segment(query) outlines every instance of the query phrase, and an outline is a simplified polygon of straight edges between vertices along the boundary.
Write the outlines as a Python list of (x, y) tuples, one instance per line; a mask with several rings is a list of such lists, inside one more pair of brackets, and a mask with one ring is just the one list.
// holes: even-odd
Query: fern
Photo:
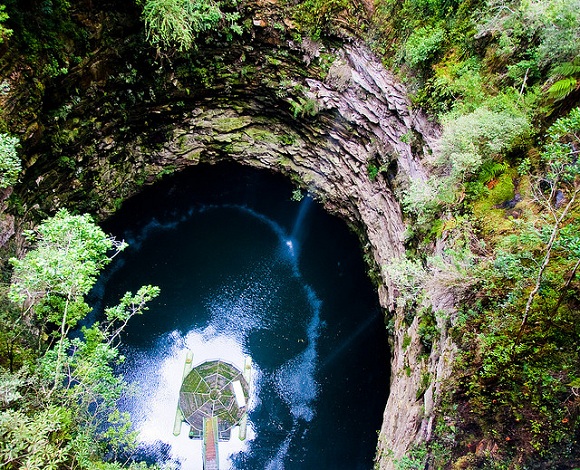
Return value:
[(558, 101), (563, 99), (570, 95), (571, 93), (580, 88), (580, 84), (579, 80), (580, 76), (580, 57), (576, 57), (573, 62), (566, 62), (559, 65), (552, 70), (552, 75), (562, 77), (550, 86), (547, 91), (548, 96), (555, 101)]
[(482, 164), (479, 170), (478, 174), (477, 181), (483, 184), (487, 183), (503, 173), (508, 168), (508, 164), (503, 162), (498, 162), (493, 160), (489, 160)]
[(568, 96), (577, 89), (579, 84), (577, 79), (573, 77), (569, 77), (556, 81), (547, 91), (550, 98), (556, 101), (562, 100)]
[(147, 38), (150, 43), (159, 47), (169, 49), (174, 48), (181, 52), (194, 48), (197, 37), (202, 33), (216, 29), (226, 32), (226, 38), (231, 39), (232, 33), (241, 34), (242, 30), (240, 25), (236, 23), (240, 16), (238, 12), (222, 12), (223, 2), (218, 0), (145, 0), (143, 4), (143, 11), (142, 16), (145, 23)]
[(319, 111), (318, 102), (314, 99), (308, 98), (298, 97), (296, 101), (292, 99), (288, 99), (294, 118), (303, 117), (307, 115), (312, 117), (316, 115)]
[(564, 77), (568, 77), (578, 75), (580, 75), (580, 56), (572, 62), (566, 62), (559, 65), (552, 70), (552, 75), (560, 75)]

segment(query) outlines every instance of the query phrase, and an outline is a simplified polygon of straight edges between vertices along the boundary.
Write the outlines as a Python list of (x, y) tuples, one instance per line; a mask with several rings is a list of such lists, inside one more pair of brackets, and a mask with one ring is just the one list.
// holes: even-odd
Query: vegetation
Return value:
[(11, 35), (13, 31), (5, 26), (4, 25), (4, 24), (8, 18), (9, 18), (7, 13), (5, 12), (6, 6), (4, 5), (0, 5), (0, 43), (1, 43), (5, 40)]
[[(105, 235), (88, 216), (75, 216), (62, 209), (52, 218), (46, 220), (34, 231), (28, 232), (28, 238), (33, 247), (23, 258), (11, 260), (14, 268), (9, 294), (0, 314), (0, 334), (4, 351), (0, 368), (2, 383), (0, 399), (0, 461), (2, 468), (53, 468), (108, 469), (121, 468), (135, 445), (128, 416), (117, 411), (117, 401), (125, 392), (124, 380), (114, 373), (114, 366), (123, 360), (117, 348), (120, 333), (130, 318), (147, 310), (146, 303), (158, 295), (159, 289), (151, 286), (142, 287), (135, 295), (127, 293), (117, 306), (106, 310), (104, 322), (82, 327), (80, 335), (71, 340), (69, 333), (90, 310), (83, 298), (95, 283), (98, 273), (125, 245)], [(145, 468), (139, 464), (130, 464), (131, 468)], [(106, 455), (109, 463), (102, 462)]]
[[(472, 442), (482, 438), (508, 443), (490, 460), (512, 462), (531, 457), (555, 468), (565, 462), (577, 467), (579, 453), (577, 413), (580, 403), (572, 385), (580, 373), (576, 340), (577, 334), (578, 293), (576, 275), (580, 260), (577, 232), (578, 162), (576, 156), (580, 134), (580, 111), (577, 107), (568, 116), (557, 121), (548, 131), (548, 140), (540, 156), (539, 166), (531, 176), (530, 198), (534, 198), (528, 214), (519, 221), (519, 227), (500, 242), (494, 257), (480, 266), (480, 294), (463, 307), (463, 319), (455, 326), (456, 338), (464, 350), (457, 369), (465, 371), (457, 382), (460, 396), (469, 410), (461, 438)], [(471, 436), (464, 434), (470, 426)]]
[(37, 75), (55, 78), (67, 74), (71, 68), (80, 63), (86, 50), (88, 39), (87, 31), (79, 26), (72, 15), (71, 4), (66, 0), (34, 1), (24, 4), (15, 0), (4, 0), (2, 3), (5, 8), (0, 9), (0, 34), (4, 39), (8, 38), (10, 45), (21, 52), (21, 59), (31, 66)]
[[(579, 302), (578, 197), (578, 82), (580, 18), (578, 1), (471, 1), (467, 2), (406, 0), (402, 2), (378, 1), (368, 36), (386, 62), (407, 82), (415, 103), (430, 110), (443, 126), (438, 148), (430, 160), (431, 178), (409, 181), (402, 195), (404, 209), (411, 223), (407, 257), (384, 268), (402, 294), (399, 301), (411, 312), (421, 303), (423, 285), (444, 284), (455, 291), (460, 311), (451, 329), (460, 351), (439, 410), (440, 427), (422, 455), (411, 454), (397, 464), (424, 466), (427, 461), (435, 468), (575, 468), (580, 467), (578, 377), (580, 373), (576, 322)], [(445, 238), (447, 247), (442, 256), (428, 255), (436, 239)], [(423, 348), (428, 354), (430, 333), (421, 312), (417, 312), (427, 344)]]
[(242, 30), (240, 25), (236, 23), (240, 16), (238, 12), (222, 12), (223, 5), (219, 2), (214, 1), (170, 0), (145, 0), (143, 7), (143, 16), (148, 40), (153, 44), (161, 48), (168, 49), (174, 48), (180, 51), (188, 50), (195, 46), (197, 38), (204, 33), (220, 27), (224, 28), (228, 34), (234, 33), (241, 34)]
[[(479, 220), (473, 215), (481, 197), (468, 204), (444, 206), (440, 193), (424, 199), (420, 220), (427, 224), (444, 211), (448, 217), (464, 217), (459, 229), (468, 236), (457, 238), (458, 224), (448, 224), (442, 228), (449, 242), (445, 255), (448, 265), (442, 271), (436, 255), (420, 259), (405, 259), (385, 267), (409, 305), (417, 305), (423, 286), (431, 282), (453, 284), (449, 276), (454, 272), (462, 284), (460, 311), (451, 332), (461, 349), (441, 412), (445, 419), (455, 422), (452, 443), (443, 433), (430, 443), (430, 451), (421, 461), (429, 459), (436, 468), (444, 468), (450, 458), (438, 459), (436, 450), (441, 447), (452, 450), (456, 455), (458, 468), (501, 468), (541, 462), (553, 468), (576, 468), (580, 454), (578, 442), (580, 401), (577, 388), (580, 375), (577, 342), (579, 332), (577, 318), (579, 295), (580, 239), (578, 235), (578, 196), (580, 192), (580, 108), (574, 108), (569, 114), (557, 120), (548, 130), (543, 147), (536, 157), (524, 159), (520, 165), (521, 179), (527, 181), (518, 188), (523, 195), (519, 210), (504, 224), (502, 236), (492, 238), (490, 227), (479, 229), (490, 244), (483, 253), (472, 234), (474, 227), (499, 223), (492, 210)], [(433, 335), (421, 314), (422, 336), (429, 340)], [(465, 168), (459, 174), (467, 176), (474, 173)], [(490, 448), (485, 452), (476, 449), (483, 445)], [(430, 344), (424, 344), (425, 351), (430, 351)], [(505, 210), (500, 210), (499, 217), (503, 218)], [(428, 214), (424, 206), (431, 203)], [(446, 174), (453, 175), (453, 167)]]
[(15, 184), (21, 169), (21, 163), (17, 153), (17, 147), (19, 140), (18, 138), (10, 136), (6, 134), (0, 134), (0, 189), (2, 189)]

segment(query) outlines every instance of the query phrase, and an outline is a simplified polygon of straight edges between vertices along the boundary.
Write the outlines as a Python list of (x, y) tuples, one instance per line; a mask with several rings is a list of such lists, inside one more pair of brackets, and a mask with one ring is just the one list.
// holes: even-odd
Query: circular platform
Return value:
[(185, 420), (192, 428), (199, 432), (203, 432), (203, 419), (217, 417), (219, 421), (221, 431), (236, 426), (246, 411), (246, 403), (249, 396), (249, 387), (246, 380), (238, 369), (229, 363), (219, 360), (202, 363), (191, 370), (184, 380), (180, 390), (179, 405)]

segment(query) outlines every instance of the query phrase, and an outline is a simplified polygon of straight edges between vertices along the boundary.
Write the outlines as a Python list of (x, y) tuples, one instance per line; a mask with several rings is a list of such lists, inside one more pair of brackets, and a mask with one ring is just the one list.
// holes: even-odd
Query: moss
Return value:
[(504, 173), (496, 179), (492, 180), (488, 185), (489, 190), (486, 196), (475, 203), (474, 204), (474, 211), (482, 212), (483, 211), (489, 210), (500, 204), (504, 203), (513, 199), (515, 195), (515, 190), (514, 179), (515, 173), (513, 170)]
[(188, 139), (186, 134), (183, 134), (179, 136), (177, 140), (177, 144), (180, 150), (182, 151), (186, 150), (187, 147)]
[(440, 334), (432, 308), (427, 308), (421, 313), (418, 330), (418, 335), (419, 333), (421, 343), (425, 349), (425, 351), (430, 353), (433, 344), (438, 338)]
[(428, 371), (423, 371), (421, 375), (421, 379), (419, 385), (419, 386), (416, 392), (416, 399), (420, 399), (425, 393), (431, 382), (431, 376)]
[(280, 141), (280, 136), (268, 130), (254, 127), (250, 127), (244, 131), (250, 138), (256, 141), (269, 143), (273, 144), (278, 145)]
[(282, 134), (278, 136), (278, 140), (280, 144), (285, 145), (292, 145), (296, 144), (297, 140), (297, 136), (293, 134), (287, 133), (286, 134)]
[(235, 130), (241, 129), (249, 125), (252, 121), (249, 116), (243, 116), (239, 117), (219, 117), (213, 119), (211, 125), (213, 130), (221, 134), (229, 133)]
[(514, 172), (510, 171), (503, 174), (497, 178), (485, 197), (481, 198), (472, 204), (473, 213), (481, 228), (483, 237), (489, 241), (495, 242), (496, 237), (511, 231), (513, 227), (512, 219), (509, 212), (501, 205), (515, 198)]
[(405, 333), (403, 338), (402, 345), (402, 349), (405, 350), (408, 348), (411, 343), (411, 337), (406, 333)]

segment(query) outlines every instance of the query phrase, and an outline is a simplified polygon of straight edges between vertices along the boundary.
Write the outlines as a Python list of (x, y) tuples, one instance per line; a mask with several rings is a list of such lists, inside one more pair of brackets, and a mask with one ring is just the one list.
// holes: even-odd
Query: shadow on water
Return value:
[(104, 225), (107, 231), (128, 241), (131, 247), (103, 275), (92, 295), (98, 310), (115, 303), (124, 292), (148, 283), (161, 286), (161, 294), (144, 316), (133, 319), (125, 334), (123, 350), (128, 359), (122, 371), (139, 392), (123, 403), (141, 434), (141, 453), (159, 461), (171, 461), (186, 469), (201, 469), (201, 444), (187, 438), (185, 429), (179, 437), (172, 436), (173, 425), (186, 349), (194, 351), (194, 363), (220, 358), (240, 366), (247, 354), (254, 360), (248, 439), (241, 443), (233, 432), (231, 441), (220, 443), (220, 467), (242, 469), (372, 469), (377, 435), (388, 393), (388, 360), (387, 339), (376, 296), (365, 273), (357, 240), (339, 220), (328, 215), (308, 196), (298, 203), (291, 200), (292, 187), (286, 180), (271, 174), (228, 164), (211, 167), (202, 166), (166, 180), (126, 203), (119, 213)]

